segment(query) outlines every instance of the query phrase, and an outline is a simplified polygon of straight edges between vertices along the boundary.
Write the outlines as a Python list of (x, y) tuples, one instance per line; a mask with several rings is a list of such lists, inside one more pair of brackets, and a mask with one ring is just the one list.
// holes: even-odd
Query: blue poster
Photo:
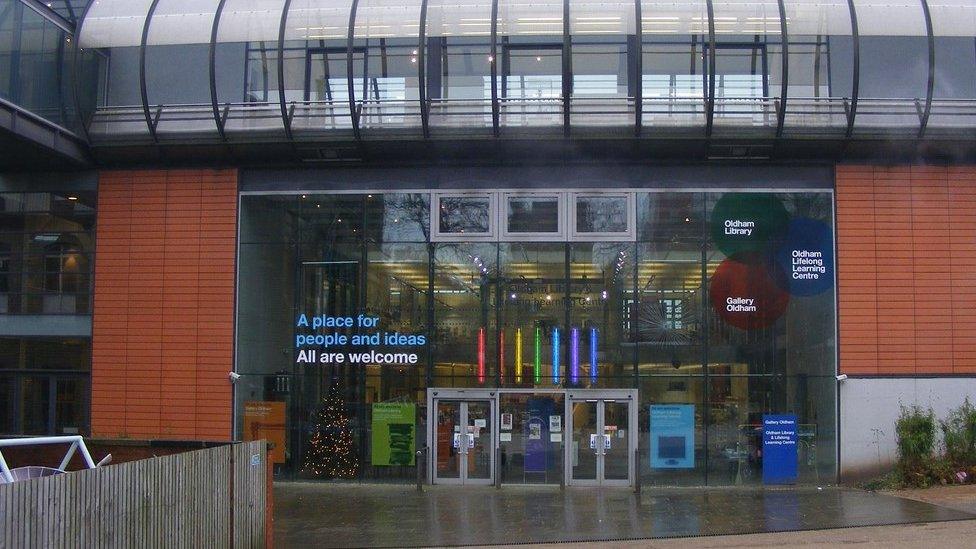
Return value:
[(694, 468), (694, 445), (695, 423), (694, 405), (650, 405), (650, 468), (664, 469)]
[(796, 484), (798, 473), (797, 417), (793, 415), (763, 415), (763, 484)]
[(524, 424), (525, 449), (524, 466), (524, 472), (546, 472), (548, 465), (549, 426), (548, 419), (553, 409), (553, 400), (548, 398), (530, 398), (527, 402), (527, 413), (528, 417)]

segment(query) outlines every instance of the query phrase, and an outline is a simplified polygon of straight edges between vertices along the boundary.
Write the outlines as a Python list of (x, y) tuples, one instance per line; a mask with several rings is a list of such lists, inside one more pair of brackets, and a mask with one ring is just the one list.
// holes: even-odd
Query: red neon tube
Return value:
[(480, 328), (478, 332), (478, 362), (477, 377), (479, 383), (485, 383), (486, 379), (485, 372), (485, 328)]

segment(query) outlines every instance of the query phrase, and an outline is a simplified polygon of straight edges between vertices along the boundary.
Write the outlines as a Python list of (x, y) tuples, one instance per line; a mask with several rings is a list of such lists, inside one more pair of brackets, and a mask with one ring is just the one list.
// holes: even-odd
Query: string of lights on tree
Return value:
[(304, 471), (319, 477), (330, 478), (356, 478), (359, 466), (359, 462), (353, 444), (353, 436), (349, 419), (344, 410), (344, 401), (340, 394), (339, 386), (336, 381), (332, 386), (316, 412), (312, 415), (312, 431), (303, 466)]

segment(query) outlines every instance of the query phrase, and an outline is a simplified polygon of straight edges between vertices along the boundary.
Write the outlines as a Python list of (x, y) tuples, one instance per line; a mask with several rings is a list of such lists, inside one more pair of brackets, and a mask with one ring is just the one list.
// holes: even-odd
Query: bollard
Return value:
[(418, 492), (423, 492), (423, 472), (426, 467), (426, 460), (424, 459), (426, 447), (416, 451), (416, 468), (417, 474), (416, 487)]

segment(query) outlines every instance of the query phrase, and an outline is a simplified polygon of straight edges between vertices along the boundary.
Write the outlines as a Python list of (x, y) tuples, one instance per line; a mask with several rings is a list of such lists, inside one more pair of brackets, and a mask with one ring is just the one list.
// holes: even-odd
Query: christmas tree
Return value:
[(334, 383), (318, 409), (312, 416), (313, 429), (305, 457), (304, 470), (320, 477), (331, 478), (352, 478), (356, 476), (359, 465), (353, 444), (353, 438), (350, 422), (344, 411), (344, 402), (340, 394), (338, 383)]

